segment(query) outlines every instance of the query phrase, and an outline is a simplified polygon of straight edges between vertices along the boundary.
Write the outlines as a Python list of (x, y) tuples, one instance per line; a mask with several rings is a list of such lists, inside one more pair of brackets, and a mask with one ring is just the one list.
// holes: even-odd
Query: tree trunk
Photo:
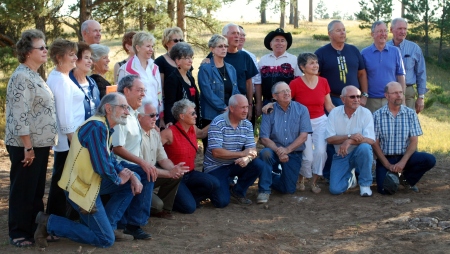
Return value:
[(140, 31), (144, 30), (144, 13), (142, 4), (139, 4), (139, 29)]
[(266, 16), (266, 8), (267, 4), (266, 0), (261, 0), (260, 7), (261, 24), (265, 24), (267, 23)]
[(308, 20), (309, 22), (313, 22), (313, 0), (309, 0), (309, 16)]
[(85, 21), (91, 19), (91, 10), (92, 0), (80, 0), (79, 3), (80, 3), (79, 6), (80, 10), (79, 11), (79, 27), (77, 33), (77, 34), (79, 41), (82, 41), (81, 28), (81, 24)]
[(441, 64), (442, 64), (443, 61), (442, 52), (443, 45), (444, 29), (446, 19), (447, 9), (447, 5), (444, 0), (442, 8), (442, 12), (440, 28), (439, 44), (438, 57), (438, 63)]
[(404, 5), (403, 1), (401, 1), (401, 17), (404, 18), (405, 16), (405, 3)]
[(295, 5), (294, 12), (295, 10), (294, 19), (294, 28), (299, 28), (299, 17), (298, 2), (300, 0), (295, 0)]
[(284, 29), (285, 27), (285, 4), (286, 4), (285, 0), (280, 0), (280, 28)]
[(185, 41), (187, 37), (186, 31), (185, 12), (185, 0), (177, 0), (177, 25), (183, 32), (185, 39), (184, 37)]
[[(45, 17), (38, 16), (38, 14), (34, 17), (35, 21), (36, 29), (41, 30), (45, 35), (46, 33), (46, 28), (45, 21)], [(38, 70), (39, 75), (41, 76), (43, 80), (45, 80), (47, 79), (46, 74), (46, 69), (45, 64), (46, 63), (42, 64)], [(34, 12), (37, 13), (39, 12)]]
[(156, 10), (153, 6), (149, 5), (148, 5), (145, 11), (151, 15), (146, 15), (148, 18), (146, 23), (148, 32), (149, 31), (153, 31), (155, 29), (156, 25), (153, 19), (153, 18), (156, 14)]
[(294, 3), (292, 3), (296, 0), (290, 0), (289, 17), (289, 24), (293, 24), (294, 22)]
[(175, 18), (175, 0), (168, 0), (167, 3), (167, 11), (171, 24), (174, 24)]
[(425, 44), (424, 55), (425, 57), (429, 57), (429, 7), (427, 2), (426, 7), (426, 9), (424, 18), (425, 26)]
[(124, 13), (123, 9), (118, 15), (118, 33), (119, 35), (123, 35), (124, 34), (126, 29), (125, 28), (125, 24), (124, 19), (125, 21)]

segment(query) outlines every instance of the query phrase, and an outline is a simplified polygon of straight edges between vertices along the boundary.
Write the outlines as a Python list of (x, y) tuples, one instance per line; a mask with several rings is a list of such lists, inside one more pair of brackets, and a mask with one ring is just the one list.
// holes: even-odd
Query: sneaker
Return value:
[(316, 184), (311, 184), (311, 191), (316, 194), (317, 194), (321, 192), (321, 188)]
[(351, 189), (357, 187), (357, 180), (355, 174), (355, 169), (354, 167), (351, 171), (352, 175), (348, 182), (348, 189)]
[(407, 181), (404, 176), (404, 174), (401, 174), (399, 178), (400, 185), (401, 183), (406, 188), (417, 193), (420, 192), (419, 188), (415, 185), (411, 186)]
[(397, 175), (389, 171), (386, 174), (383, 184), (383, 189), (386, 194), (395, 194), (398, 190), (399, 183), (399, 179)]
[(140, 227), (135, 230), (131, 231), (133, 230), (126, 229), (122, 232), (125, 234), (126, 234), (130, 235), (134, 237), (134, 239), (139, 240), (150, 240), (152, 238), (151, 234), (149, 234), (143, 231)]
[(230, 189), (231, 198), (232, 196), (239, 204), (246, 205), (251, 205), (252, 203), (252, 201), (244, 197), (241, 197), (234, 193), (233, 189)]
[(300, 182), (297, 183), (297, 186), (298, 190), (303, 191), (305, 191), (306, 187), (305, 186), (305, 179), (303, 176), (301, 180), (300, 181)]
[(372, 196), (372, 192), (370, 188), (370, 186), (360, 186), (360, 193), (361, 197), (370, 197)]
[(257, 202), (258, 204), (267, 203), (269, 199), (270, 195), (269, 193), (259, 193), (257, 197)]
[(415, 185), (411, 186), (409, 186), (409, 190), (413, 191), (417, 193), (420, 192), (419, 188)]
[(134, 237), (133, 236), (128, 234), (124, 234), (122, 230), (116, 229), (115, 231), (114, 229), (115, 241), (129, 241), (134, 239)]
[(159, 218), (171, 220), (174, 220), (174, 216), (169, 212), (171, 211), (164, 210), (160, 212), (153, 215), (153, 217), (157, 217)]

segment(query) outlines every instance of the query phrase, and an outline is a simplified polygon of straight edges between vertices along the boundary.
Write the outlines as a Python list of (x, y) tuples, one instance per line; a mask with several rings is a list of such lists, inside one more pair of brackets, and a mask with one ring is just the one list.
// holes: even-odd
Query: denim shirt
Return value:
[[(198, 82), (201, 93), (200, 94), (200, 102), (201, 108), (202, 118), (209, 120), (213, 119), (218, 115), (222, 113), (227, 106), (227, 105), (224, 101), (224, 84), (223, 79), (214, 63), (214, 60), (211, 58), (210, 64), (206, 63), (201, 65), (199, 69), (198, 76)], [(236, 72), (235, 68), (231, 65), (224, 62), (227, 72), (231, 80), (233, 86), (232, 95), (240, 93), (237, 86), (237, 79)]]
[(89, 88), (90, 92), (89, 94), (86, 94), (84, 90), (76, 79), (74, 75), (72, 69), (69, 74), (70, 79), (76, 84), (85, 95), (85, 98), (83, 102), (84, 103), (85, 115), (85, 120), (86, 120), (92, 116), (91, 113), (91, 101), (92, 99), (95, 105), (95, 109), (94, 112), (96, 110), (100, 103), (100, 93), (96, 83), (91, 77), (87, 76), (86, 77), (87, 80), (89, 84)]

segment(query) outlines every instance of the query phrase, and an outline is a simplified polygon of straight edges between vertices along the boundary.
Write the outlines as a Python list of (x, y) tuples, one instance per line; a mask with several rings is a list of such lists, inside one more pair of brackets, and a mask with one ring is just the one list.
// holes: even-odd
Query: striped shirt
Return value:
[[(123, 166), (118, 164), (112, 151), (108, 155), (108, 139), (111, 137), (107, 137), (107, 130), (105, 126), (106, 125), (99, 121), (89, 121), (81, 127), (78, 133), (78, 137), (80, 144), (88, 150), (90, 155), (92, 165), (95, 172), (99, 174), (103, 178), (108, 178), (113, 182), (118, 185), (122, 182), (118, 174), (123, 170)], [(109, 130), (111, 136), (114, 131), (111, 127), (110, 132)]]
[(396, 117), (391, 113), (387, 105), (384, 106), (373, 113), (376, 139), (380, 141), (380, 146), (384, 155), (403, 155), (410, 143), (409, 137), (419, 136), (423, 134), (421, 128), (417, 115), (413, 110), (405, 106), (401, 105), (401, 108)]
[[(405, 70), (406, 72), (406, 84), (409, 85), (417, 84), (417, 90), (420, 95), (427, 93), (426, 82), (427, 79), (426, 72), (425, 60), (421, 49), (416, 43), (409, 41), (405, 39), (397, 46), (401, 52)], [(393, 40), (391, 40), (386, 43), (389, 45), (395, 46)]]
[(212, 154), (212, 149), (222, 148), (234, 152), (239, 152), (249, 148), (255, 148), (256, 146), (254, 138), (253, 127), (250, 121), (246, 119), (240, 121), (240, 122), (236, 128), (232, 126), (229, 120), (228, 111), (217, 116), (211, 123), (208, 132), (208, 145), (204, 159), (204, 172), (207, 173), (220, 167), (232, 164), (236, 158), (230, 159), (224, 159), (214, 158)]

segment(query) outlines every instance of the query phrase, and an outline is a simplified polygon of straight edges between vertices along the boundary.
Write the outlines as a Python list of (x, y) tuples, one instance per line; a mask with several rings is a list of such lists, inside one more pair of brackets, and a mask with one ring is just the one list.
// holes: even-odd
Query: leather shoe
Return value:
[(44, 248), (48, 246), (47, 239), (48, 235), (47, 230), (47, 225), (49, 217), (50, 216), (44, 213), (45, 212), (40, 211), (37, 215), (35, 221), (36, 224), (38, 224), (37, 228), (34, 234), (34, 238), (35, 242), (40, 248)]
[(166, 210), (164, 210), (160, 212), (153, 215), (153, 217), (156, 217), (164, 219), (173, 220), (174, 220), (174, 216), (168, 211)]

